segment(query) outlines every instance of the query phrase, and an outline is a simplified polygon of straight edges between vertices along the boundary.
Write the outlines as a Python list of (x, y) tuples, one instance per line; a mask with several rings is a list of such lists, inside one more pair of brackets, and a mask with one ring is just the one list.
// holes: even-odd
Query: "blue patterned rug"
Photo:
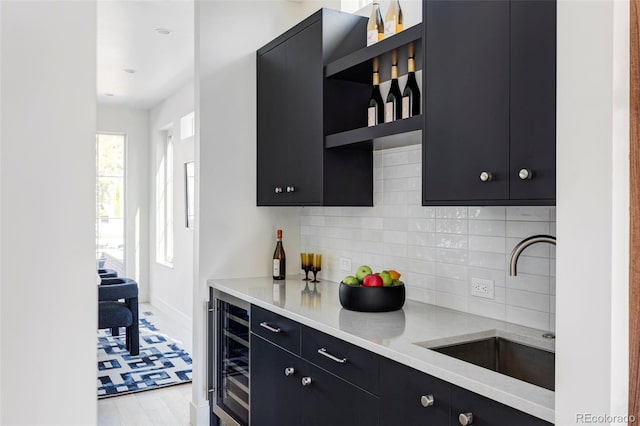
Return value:
[(112, 337), (110, 329), (98, 330), (98, 386), (97, 393), (99, 399), (119, 395), (190, 382), (192, 378), (192, 360), (189, 354), (178, 346), (176, 342), (161, 332), (145, 318), (139, 318), (140, 334), (140, 355), (131, 357), (125, 346), (125, 335), (124, 328), (120, 328), (120, 336)]

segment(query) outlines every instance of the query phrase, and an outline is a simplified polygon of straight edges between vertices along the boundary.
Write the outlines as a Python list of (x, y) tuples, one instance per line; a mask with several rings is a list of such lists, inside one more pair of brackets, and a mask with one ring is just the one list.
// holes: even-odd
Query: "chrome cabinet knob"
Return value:
[(302, 386), (308, 386), (310, 385), (312, 381), (311, 377), (303, 377), (301, 380)]
[(292, 367), (288, 367), (284, 369), (284, 373), (286, 377), (293, 375), (295, 373), (295, 369)]
[(291, 186), (287, 186), (286, 190), (288, 194), (289, 193), (293, 192), (295, 191), (295, 187)]
[(432, 406), (434, 403), (434, 399), (433, 395), (422, 395), (420, 401), (422, 406), (426, 408)]
[(473, 423), (473, 414), (471, 413), (462, 413), (460, 414), (459, 415), (459, 421), (460, 425), (464, 426), (469, 425)]
[(527, 180), (532, 179), (533, 175), (533, 174), (532, 170), (528, 169), (521, 169), (518, 174), (519, 178), (522, 180)]
[(493, 174), (490, 172), (486, 171), (482, 171), (479, 177), (482, 182), (486, 182), (494, 180), (493, 179)]
[(283, 191), (282, 187), (275, 187), (275, 193), (282, 193)]

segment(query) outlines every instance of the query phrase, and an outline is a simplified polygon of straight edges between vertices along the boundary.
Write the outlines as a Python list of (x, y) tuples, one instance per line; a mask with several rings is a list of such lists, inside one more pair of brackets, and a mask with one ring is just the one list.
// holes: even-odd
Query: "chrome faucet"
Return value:
[(540, 243), (542, 242), (551, 244), (556, 245), (556, 239), (554, 236), (546, 235), (536, 235), (526, 238), (517, 244), (514, 248), (511, 254), (510, 261), (510, 269), (509, 276), (517, 276), (517, 264), (520, 254), (528, 247), (536, 243)]

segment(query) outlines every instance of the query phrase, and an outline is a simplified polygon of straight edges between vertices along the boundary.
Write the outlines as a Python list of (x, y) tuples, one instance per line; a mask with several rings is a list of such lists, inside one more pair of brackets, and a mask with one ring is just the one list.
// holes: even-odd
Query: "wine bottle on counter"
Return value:
[(408, 77), (402, 96), (402, 118), (405, 119), (420, 114), (420, 92), (415, 75), (415, 59), (411, 56), (408, 60)]
[(382, 98), (381, 93), (379, 87), (379, 74), (376, 70), (373, 73), (373, 88), (371, 96), (369, 101), (368, 112), (368, 126), (370, 127), (384, 122), (384, 107)]
[(402, 10), (400, 6), (399, 0), (391, 0), (386, 16), (384, 23), (384, 38), (391, 36), (400, 32), (403, 30), (403, 17)]
[(286, 257), (282, 242), (282, 230), (278, 229), (277, 232), (277, 241), (276, 246), (273, 257), (273, 280), (284, 280), (286, 273)]
[(374, 0), (372, 7), (372, 12), (367, 25), (367, 46), (371, 46), (384, 38), (385, 29), (380, 10), (379, 0)]
[(385, 110), (385, 122), (391, 122), (401, 118), (402, 114), (402, 95), (399, 87), (397, 65), (392, 65), (391, 76), (391, 85), (386, 99)]

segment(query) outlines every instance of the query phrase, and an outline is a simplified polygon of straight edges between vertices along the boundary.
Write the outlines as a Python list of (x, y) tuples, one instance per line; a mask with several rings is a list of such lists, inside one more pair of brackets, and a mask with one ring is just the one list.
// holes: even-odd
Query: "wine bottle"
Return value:
[(379, 87), (379, 74), (376, 70), (373, 73), (373, 88), (371, 96), (369, 101), (368, 112), (368, 126), (374, 126), (384, 122), (384, 109), (383, 102), (381, 94)]
[(420, 114), (420, 92), (415, 75), (415, 59), (411, 56), (408, 60), (408, 76), (406, 84), (402, 94), (402, 118), (405, 119)]
[(374, 0), (372, 7), (372, 12), (367, 25), (367, 46), (369, 46), (376, 43), (384, 38), (384, 33), (385, 29), (380, 10), (379, 0)]
[(276, 246), (273, 257), (273, 280), (281, 280), (285, 279), (286, 271), (286, 257), (282, 242), (282, 230), (278, 229), (277, 232), (277, 241)]
[(403, 17), (402, 10), (400, 6), (399, 0), (391, 0), (389, 8), (386, 15), (384, 29), (384, 36), (385, 38), (398, 33), (403, 30)]
[(397, 119), (400, 119), (402, 115), (402, 95), (399, 87), (397, 65), (392, 65), (391, 76), (391, 85), (386, 99), (385, 110), (385, 122), (391, 122)]

